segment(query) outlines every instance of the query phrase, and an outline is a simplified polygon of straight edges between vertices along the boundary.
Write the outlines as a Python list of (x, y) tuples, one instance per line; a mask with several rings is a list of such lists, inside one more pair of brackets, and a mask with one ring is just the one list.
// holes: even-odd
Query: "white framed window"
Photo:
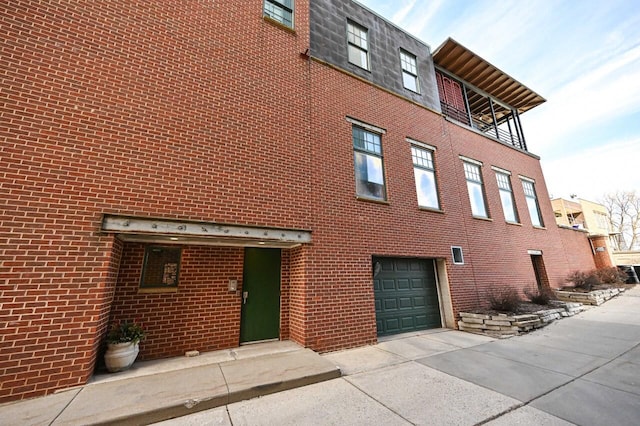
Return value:
[(400, 52), (401, 65), (402, 69), (403, 86), (407, 89), (417, 93), (419, 93), (419, 88), (417, 66), (417, 61), (416, 56), (412, 54), (401, 49)]
[(348, 20), (347, 27), (348, 55), (349, 62), (369, 71), (369, 54), (368, 31), (367, 29)]
[(380, 134), (374, 133), (363, 128), (354, 125), (352, 129), (352, 134), (354, 153), (354, 161), (356, 185), (356, 192), (359, 197), (383, 201), (386, 200), (386, 195), (381, 142), (381, 138)]
[(464, 260), (462, 247), (458, 246), (451, 246), (451, 248), (453, 263), (457, 265), (461, 265), (464, 264)]
[(268, 17), (288, 27), (293, 28), (294, 13), (294, 7), (293, 0), (264, 0), (263, 14)]
[(438, 196), (434, 162), (433, 159), (433, 151), (419, 146), (412, 145), (411, 148), (417, 197), (419, 206), (436, 209), (440, 209)]
[(512, 223), (518, 223), (519, 221), (510, 179), (510, 174), (501, 171), (495, 170), (498, 188), (505, 218), (506, 221)]
[(537, 227), (543, 227), (544, 225), (540, 211), (536, 193), (533, 181), (522, 179), (522, 183), (526, 201), (528, 210), (531, 218), (532, 224)]
[(476, 162), (463, 161), (465, 176), (467, 182), (467, 186), (471, 207), (473, 217), (489, 218), (487, 210), (480, 164), (474, 163)]

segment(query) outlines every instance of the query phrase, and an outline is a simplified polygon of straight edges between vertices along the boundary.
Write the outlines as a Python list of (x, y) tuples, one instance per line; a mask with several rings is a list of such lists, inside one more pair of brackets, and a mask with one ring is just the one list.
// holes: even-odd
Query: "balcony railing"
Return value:
[(527, 150), (525, 139), (517, 110), (512, 109), (484, 94), (477, 92), (463, 83), (437, 73), (442, 113), (446, 116), (454, 120), (478, 130), (488, 136), (523, 150)]
[(523, 150), (527, 150), (525, 139), (521, 135), (521, 130), (518, 116), (511, 114), (508, 116), (504, 116), (502, 121), (496, 120), (496, 121), (477, 118), (469, 115), (466, 111), (461, 111), (441, 101), (441, 108), (444, 115), (454, 120), (471, 127), (493, 138), (501, 141)]

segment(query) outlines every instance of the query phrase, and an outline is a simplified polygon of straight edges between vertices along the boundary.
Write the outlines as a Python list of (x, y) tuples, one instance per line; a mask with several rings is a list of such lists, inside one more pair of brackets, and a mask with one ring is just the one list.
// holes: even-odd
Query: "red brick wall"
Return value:
[(127, 243), (124, 248), (119, 277), (111, 312), (111, 322), (117, 321), (135, 320), (142, 323), (148, 336), (140, 346), (140, 359), (149, 359), (183, 355), (188, 350), (208, 351), (239, 346), (241, 297), (228, 290), (228, 280), (237, 279), (239, 291), (242, 284), (244, 249), (238, 248), (184, 246), (182, 252), (179, 280), (179, 291), (175, 293), (138, 293), (144, 254), (144, 244)]
[[(608, 237), (604, 236), (593, 236), (589, 238), (594, 249), (593, 253), (594, 259), (595, 264), (598, 269), (611, 267), (615, 266), (612, 261), (607, 242)], [(596, 251), (595, 248), (604, 248), (604, 251)]]
[[(317, 62), (311, 61), (312, 103), (313, 165), (314, 244), (310, 249), (307, 309), (310, 314), (304, 343), (318, 350), (329, 350), (375, 342), (375, 331), (371, 262), (372, 255), (446, 258), (454, 312), (486, 304), (485, 293), (490, 286), (512, 285), (521, 290), (537, 286), (529, 250), (542, 250), (549, 281), (553, 284), (564, 277), (572, 262), (587, 264), (593, 260), (582, 249), (567, 256), (565, 244), (558, 232), (538, 159), (451, 123), (434, 113)], [(345, 120), (346, 115), (384, 129), (382, 145), (388, 203), (384, 204), (357, 200), (355, 192), (351, 124)], [(436, 147), (435, 160), (442, 213), (420, 210), (417, 205), (410, 147), (406, 136)], [(485, 163), (482, 169), (491, 221), (472, 218), (460, 154)], [(491, 165), (509, 170), (521, 225), (507, 224), (504, 219), (494, 172)], [(529, 217), (519, 175), (534, 179), (546, 230), (534, 228)], [(450, 250), (452, 245), (462, 246), (465, 258), (465, 265), (452, 265)], [(586, 242), (576, 237), (576, 247)]]
[(309, 145), (307, 126), (300, 125), (309, 113), (306, 85), (308, 64), (299, 54), (308, 48), (308, 1), (296, 1), (295, 34), (262, 19), (262, 2), (173, 1), (151, 2), (67, 0), (55, 1), (13, 0), (0, 3), (0, 85), (4, 97), (0, 112), (0, 252), (2, 288), (0, 307), (3, 340), (0, 355), (0, 400), (17, 399), (83, 383), (91, 373), (98, 339), (105, 328), (112, 287), (110, 259), (112, 238), (98, 234), (101, 214), (108, 213), (309, 229), (311, 209), (302, 194), (308, 193)]
[(35, 396), (61, 388), (82, 385), (91, 375), (99, 344), (99, 338), (103, 329), (115, 280), (115, 266), (119, 259), (120, 245), (110, 237), (91, 236), (87, 223), (78, 222), (69, 229), (62, 225), (50, 234), (42, 234), (55, 220), (52, 216), (41, 217), (34, 211), (34, 217), (14, 217), (13, 227), (23, 226), (21, 233), (10, 235), (2, 245), (2, 291), (0, 295), (0, 400), (10, 400)]
[(289, 250), (290, 265), (289, 270), (290, 281), (288, 289), (288, 330), (290, 339), (304, 345), (306, 340), (306, 336), (307, 318), (309, 313), (306, 308), (307, 306), (307, 284), (309, 280), (309, 272), (307, 269), (307, 261), (309, 248), (302, 246)]
[[(558, 231), (562, 239), (563, 249), (566, 255), (569, 272), (578, 271), (589, 271), (596, 268), (596, 262), (591, 245), (587, 237), (588, 233), (583, 231), (575, 230), (568, 228), (558, 227)], [(553, 287), (560, 287), (566, 285), (565, 279), (568, 273), (558, 276), (556, 282), (552, 282)]]

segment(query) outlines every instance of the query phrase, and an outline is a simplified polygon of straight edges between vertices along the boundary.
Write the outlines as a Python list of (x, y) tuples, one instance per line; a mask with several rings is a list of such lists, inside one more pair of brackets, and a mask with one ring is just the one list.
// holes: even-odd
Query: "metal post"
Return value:
[(466, 108), (469, 122), (470, 127), (474, 127), (470, 107), (468, 100), (467, 93), (466, 85), (462, 82), (462, 90)]
[[(511, 144), (515, 146), (516, 144), (515, 145), (514, 137), (509, 118), (506, 119), (508, 120), (506, 120), (510, 136), (511, 140)], [(512, 117), (513, 119), (513, 110), (511, 110)]]
[(496, 138), (499, 139), (500, 139), (499, 133), (498, 131), (497, 122), (493, 105), (493, 103), (490, 97), (486, 98), (488, 99), (492, 117), (493, 125), (496, 134)]
[(521, 145), (520, 148), (525, 149), (523, 150), (528, 151), (523, 131), (522, 126), (517, 109), (514, 110), (515, 116), (517, 120), (518, 128), (520, 136)]

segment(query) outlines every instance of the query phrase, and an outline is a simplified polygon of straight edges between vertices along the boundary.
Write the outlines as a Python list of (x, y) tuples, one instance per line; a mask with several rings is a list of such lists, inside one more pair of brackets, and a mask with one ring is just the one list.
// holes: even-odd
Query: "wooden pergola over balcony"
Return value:
[(442, 111), (445, 116), (474, 128), (491, 137), (514, 146), (520, 149), (527, 150), (526, 144), (519, 115), (545, 102), (544, 98), (449, 37), (433, 54)]

